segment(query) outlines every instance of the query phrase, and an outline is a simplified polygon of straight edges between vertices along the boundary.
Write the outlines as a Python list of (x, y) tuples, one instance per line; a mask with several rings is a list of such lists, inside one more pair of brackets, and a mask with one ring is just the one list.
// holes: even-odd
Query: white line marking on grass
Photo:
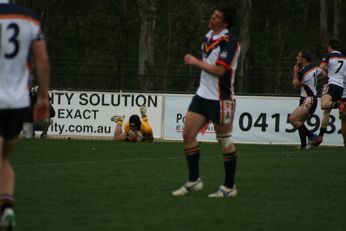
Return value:
[[(81, 161), (68, 162), (50, 163), (34, 163), (16, 164), (13, 166), (21, 167), (25, 166), (29, 166), (33, 167), (34, 166), (50, 167), (59, 166), (66, 166), (71, 165), (69, 166), (82, 165), (86, 165), (105, 164), (109, 164), (126, 163), (131, 162), (148, 161), (152, 161), (173, 160), (185, 160), (185, 158), (183, 157), (174, 157), (156, 158), (152, 157), (154, 158), (137, 158), (131, 159), (111, 160), (101, 160)], [(216, 158), (216, 156), (209, 156), (205, 157), (201, 157), (201, 159), (211, 159)], [(220, 158), (221, 157), (217, 156), (218, 157)]]

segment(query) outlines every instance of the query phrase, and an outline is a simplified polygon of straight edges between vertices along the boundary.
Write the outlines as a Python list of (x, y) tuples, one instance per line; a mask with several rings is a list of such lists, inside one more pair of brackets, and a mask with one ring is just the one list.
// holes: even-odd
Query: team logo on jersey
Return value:
[[(229, 41), (229, 37), (227, 36), (222, 36), (221, 38), (214, 40), (211, 39), (213, 38), (207, 38), (206, 36), (204, 43), (202, 47), (204, 54), (205, 57), (208, 57), (212, 51), (218, 47), (222, 41), (228, 42)], [(227, 56), (227, 51), (226, 54)]]
[(220, 58), (225, 59), (227, 58), (228, 52), (226, 51), (224, 51), (220, 53)]
[(227, 111), (225, 118), (226, 119), (230, 119), (231, 117), (229, 112)]

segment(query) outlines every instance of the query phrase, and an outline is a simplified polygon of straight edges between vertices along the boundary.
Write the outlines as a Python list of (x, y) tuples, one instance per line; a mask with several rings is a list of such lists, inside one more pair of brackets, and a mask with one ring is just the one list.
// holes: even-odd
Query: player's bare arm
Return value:
[(318, 77), (323, 79), (327, 78), (327, 74), (325, 70), (322, 68), (321, 67), (321, 72), (318, 76)]
[(319, 65), (321, 69), (325, 72), (327, 71), (327, 67), (326, 63), (323, 62)]
[(298, 78), (299, 67), (297, 64), (293, 66), (293, 75), (292, 84), (294, 88), (299, 88), (301, 85), (301, 83)]
[(34, 121), (47, 119), (49, 115), (49, 103), (48, 90), (50, 74), (50, 68), (47, 50), (46, 49), (46, 44), (44, 40), (40, 40), (33, 43), (32, 48), (33, 55), (34, 57), (35, 65), (37, 72), (37, 78), (39, 85), (39, 89), (36, 103), (34, 109)]
[(184, 63), (187, 64), (195, 66), (202, 70), (207, 72), (215, 76), (222, 76), (226, 73), (226, 69), (222, 66), (221, 65), (209, 64), (206, 63), (201, 60), (198, 59), (194, 56), (190, 54), (186, 54), (184, 58)]

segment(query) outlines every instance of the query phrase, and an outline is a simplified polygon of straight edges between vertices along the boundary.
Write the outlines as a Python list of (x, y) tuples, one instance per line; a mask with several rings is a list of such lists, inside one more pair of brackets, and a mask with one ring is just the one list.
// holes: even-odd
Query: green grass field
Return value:
[(63, 231), (120, 230), (124, 231), (141, 230), (180, 230), (212, 231), (261, 230), (324, 230), (346, 230), (346, 150), (338, 147), (323, 147), (302, 151), (293, 146), (255, 145), (237, 145), (239, 155), (236, 182), (239, 195), (235, 198), (207, 198), (208, 194), (215, 191), (223, 181), (223, 165), (218, 145), (205, 143), (201, 144), (201, 175), (205, 186), (202, 191), (193, 193), (185, 197), (175, 198), (170, 195), (171, 191), (179, 187), (186, 180), (187, 172), (182, 143), (153, 143), (149, 144), (127, 143), (119, 143), (110, 141), (52, 140), (20, 140), (12, 157), (12, 162), (16, 172), (16, 192), (17, 230)]

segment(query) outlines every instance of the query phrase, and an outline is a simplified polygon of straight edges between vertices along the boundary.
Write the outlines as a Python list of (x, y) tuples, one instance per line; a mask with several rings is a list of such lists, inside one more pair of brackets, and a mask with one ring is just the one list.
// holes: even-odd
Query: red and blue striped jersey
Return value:
[(224, 29), (222, 32), (217, 35), (213, 35), (213, 31), (209, 31), (206, 35), (201, 47), (201, 50), (203, 61), (208, 64), (222, 65), (226, 69), (226, 73), (222, 76), (215, 76), (202, 70), (200, 78), (200, 84), (196, 94), (203, 98), (214, 100), (226, 100), (231, 99), (234, 94), (234, 84), (235, 72), (238, 64), (238, 60), (240, 52), (240, 46), (238, 40), (235, 36), (230, 33), (228, 29)]

